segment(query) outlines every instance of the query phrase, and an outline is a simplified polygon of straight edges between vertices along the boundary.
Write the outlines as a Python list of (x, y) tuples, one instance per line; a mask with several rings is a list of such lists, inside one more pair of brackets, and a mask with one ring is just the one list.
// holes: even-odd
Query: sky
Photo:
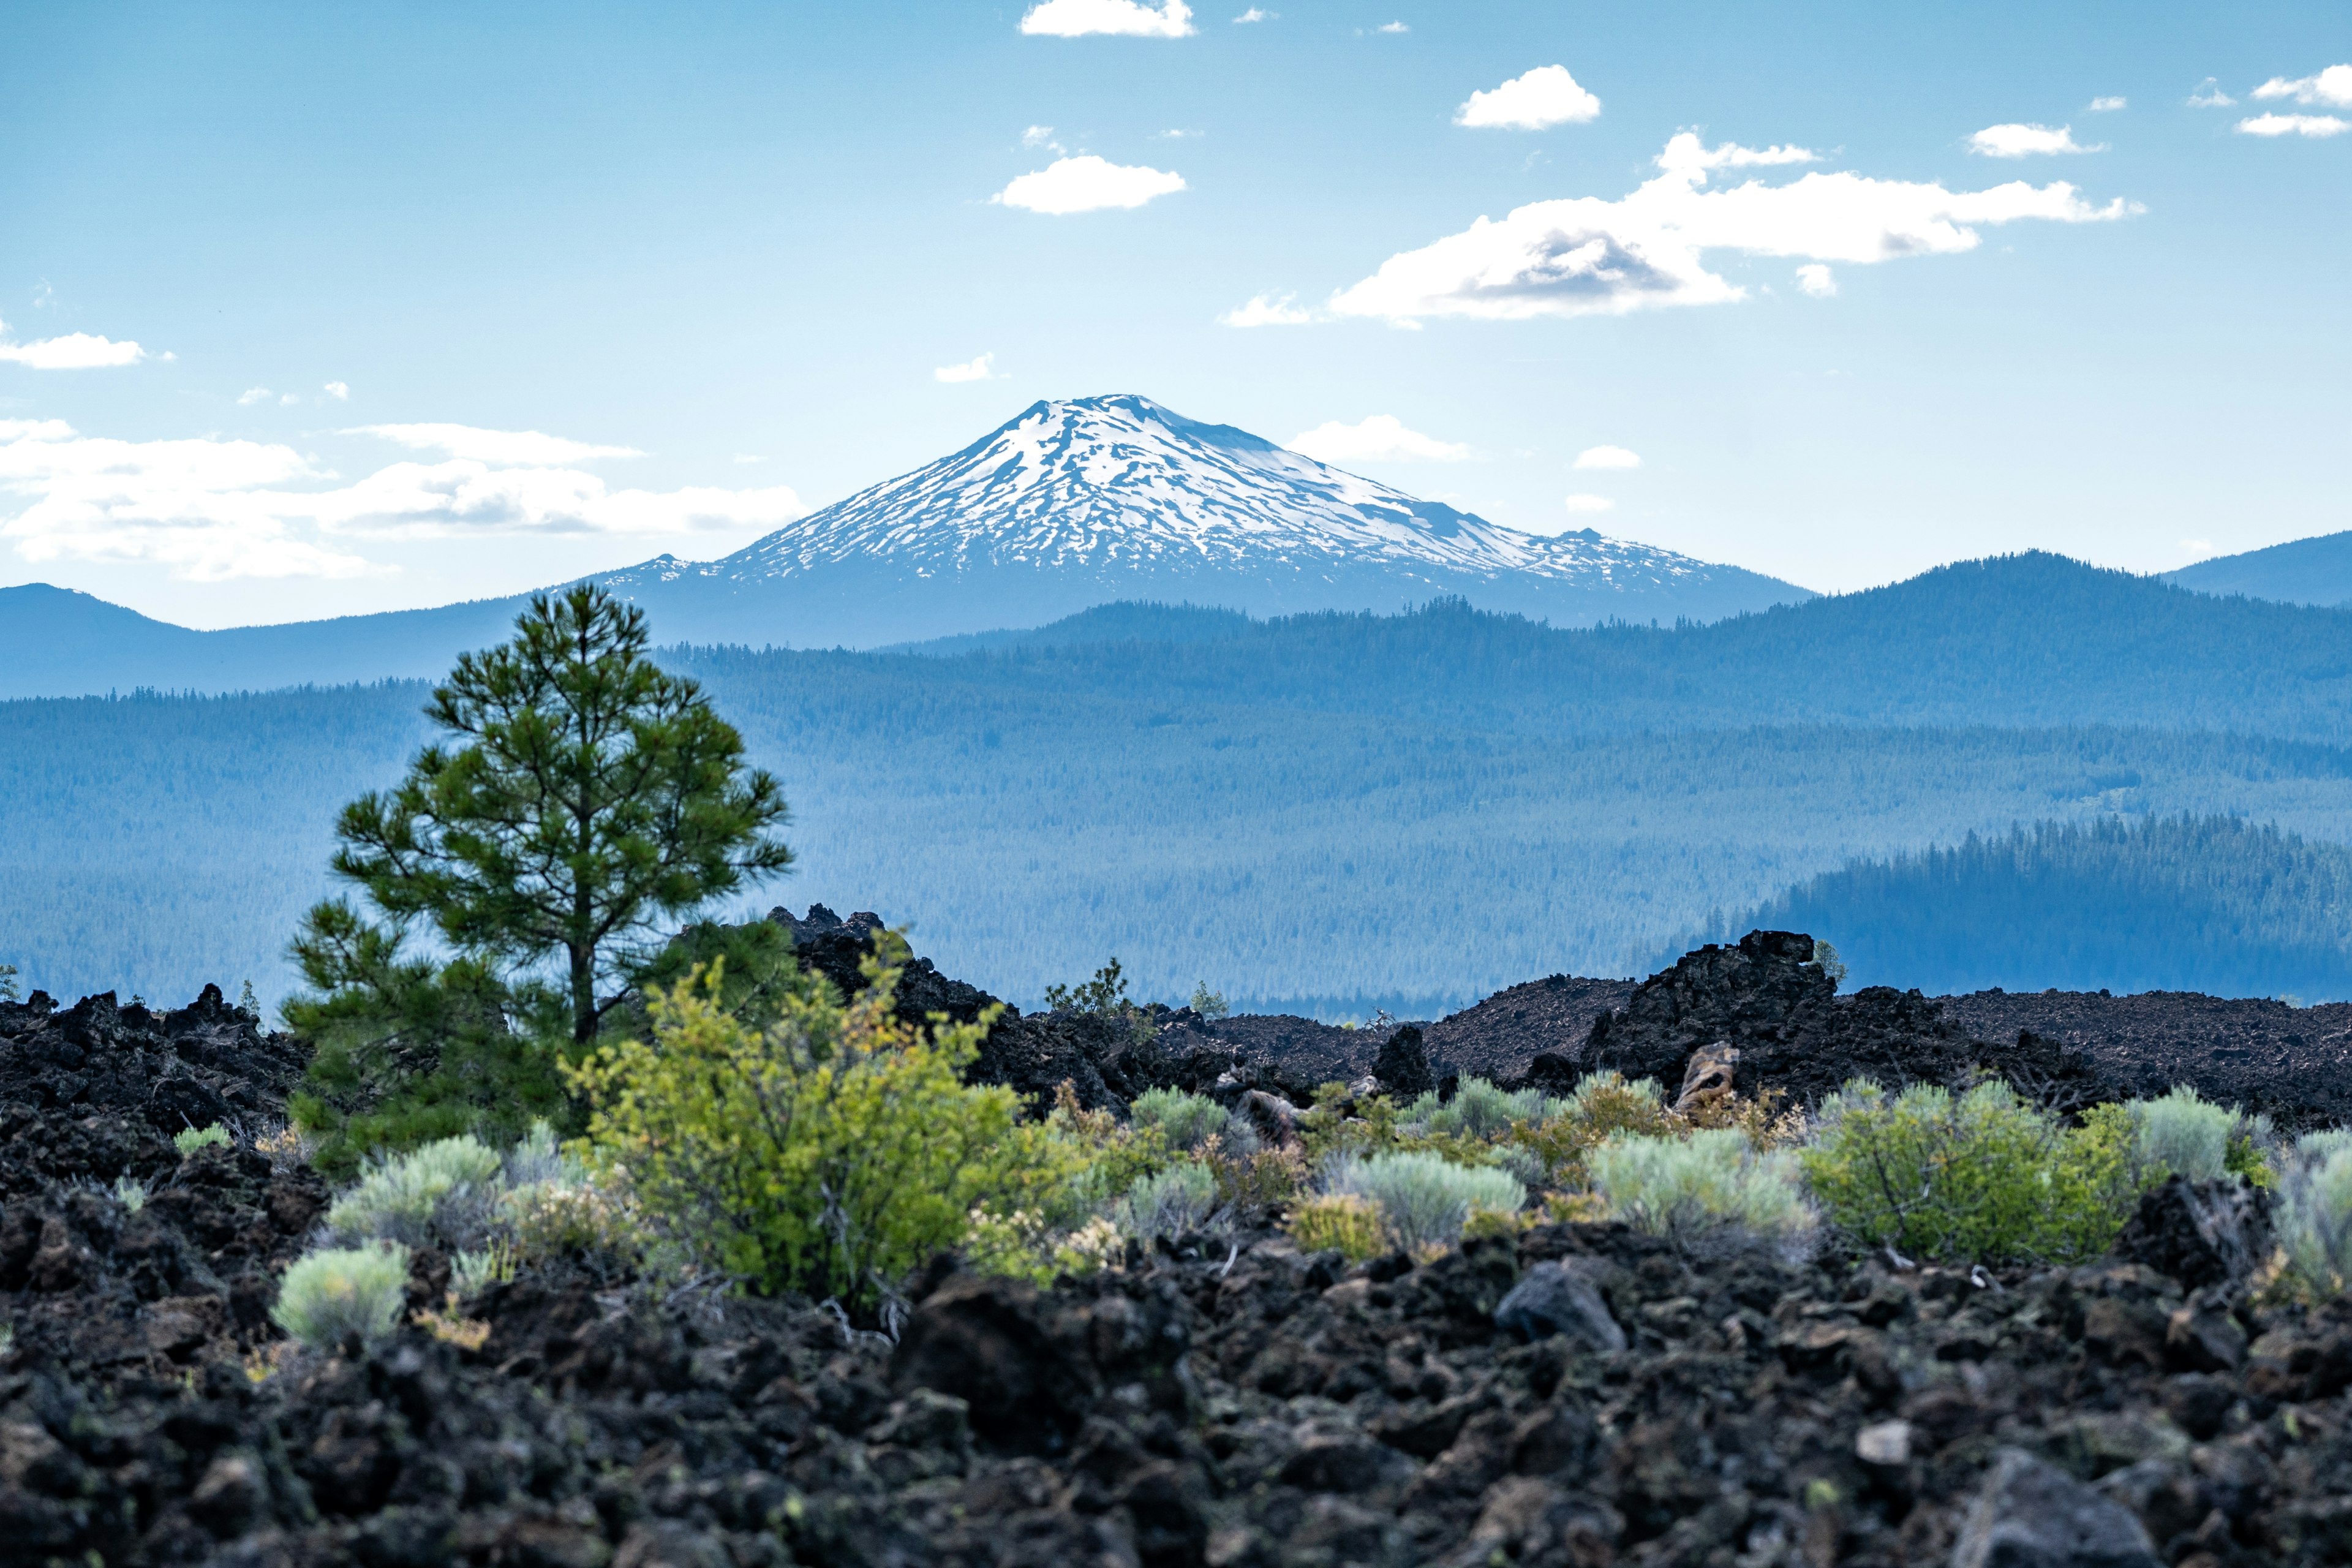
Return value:
[(1038, 398), (1135, 392), (1534, 533), (1584, 528), (1843, 592), (1990, 552), (2040, 547), (2141, 573), (2351, 526), (2352, 10), (2342, 5), (1727, 5), (1050, 0), (1024, 5), (211, 4), (52, 5), (16, 14), (0, 76), (0, 584), (49, 581), (193, 626), (297, 619), (500, 595), (667, 552), (704, 559), (976, 439)]

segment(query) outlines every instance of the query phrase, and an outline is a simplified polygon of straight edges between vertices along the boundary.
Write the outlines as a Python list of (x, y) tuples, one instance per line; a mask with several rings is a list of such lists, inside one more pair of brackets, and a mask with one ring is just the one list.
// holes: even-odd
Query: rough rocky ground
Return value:
[[(908, 1286), (915, 1310), (896, 1345), (803, 1303), (652, 1299), (621, 1282), (549, 1269), (489, 1291), (470, 1309), (489, 1333), (471, 1351), (411, 1328), (368, 1356), (285, 1356), (265, 1318), (272, 1276), (299, 1250), (326, 1195), (315, 1177), (236, 1149), (178, 1159), (166, 1135), (190, 1121), (271, 1115), (299, 1058), (211, 994), (189, 1010), (0, 1007), (0, 1303), (14, 1338), (0, 1363), (0, 1557), (29, 1562), (416, 1564), (1081, 1564), (1238, 1568), (1349, 1564), (2316, 1563), (2352, 1561), (2352, 1308), (2258, 1310), (2242, 1285), (2261, 1215), (2226, 1194), (2171, 1186), (2152, 1196), (2117, 1258), (2074, 1270), (1915, 1269), (1829, 1247), (1802, 1259), (1726, 1243), (1685, 1249), (1612, 1226), (1551, 1226), (1417, 1265), (1402, 1256), (1350, 1268), (1258, 1226), (1131, 1253), (1126, 1269), (1040, 1291), (937, 1266)], [(1744, 1071), (1838, 1043), (1931, 1070), (1971, 1054), (1971, 1033), (1891, 992), (1844, 1023), (1785, 942), (1706, 953), (1627, 999), (1603, 1046), (1664, 1054), (1722, 1024), (1742, 1034)], [(1153, 1075), (1221, 1088), (1279, 1080), (1226, 1045), (1190, 1057), (1096, 1021), (1047, 1016), (1000, 1058), (1032, 1074), (1082, 1060), (1112, 1097)], [(159, 1184), (136, 1216), (84, 1184), (127, 1173)], [(419, 1254), (411, 1300), (436, 1304), (446, 1260)]]

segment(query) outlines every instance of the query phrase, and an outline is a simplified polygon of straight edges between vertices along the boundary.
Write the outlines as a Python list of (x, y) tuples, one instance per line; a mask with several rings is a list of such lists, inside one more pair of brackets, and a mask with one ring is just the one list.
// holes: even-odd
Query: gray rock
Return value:
[(1625, 1333), (1611, 1314), (1593, 1279), (1600, 1268), (1587, 1259), (1572, 1258), (1538, 1264), (1503, 1299), (1493, 1314), (1498, 1327), (1531, 1342), (1559, 1334), (1588, 1350), (1613, 1357), (1628, 1348)]
[(2004, 1448), (1969, 1510), (1953, 1555), (1954, 1568), (2162, 1568), (2147, 1530), (2126, 1507), (2021, 1449)]

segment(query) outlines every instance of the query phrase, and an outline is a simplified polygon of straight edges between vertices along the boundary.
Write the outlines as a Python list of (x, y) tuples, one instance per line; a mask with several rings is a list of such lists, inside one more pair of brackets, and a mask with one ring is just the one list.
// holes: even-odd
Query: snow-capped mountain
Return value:
[(684, 563), (667, 555), (603, 580), (648, 606), (662, 638), (863, 646), (1045, 621), (1112, 599), (1179, 599), (1266, 613), (1327, 608), (1393, 609), (1446, 594), (1569, 625), (1608, 619), (1706, 619), (1811, 596), (1784, 582), (1586, 531), (1558, 538), (1534, 537), (1328, 466), (1234, 427), (1192, 421), (1139, 395), (1038, 402), (968, 448), (850, 496), (714, 563)]

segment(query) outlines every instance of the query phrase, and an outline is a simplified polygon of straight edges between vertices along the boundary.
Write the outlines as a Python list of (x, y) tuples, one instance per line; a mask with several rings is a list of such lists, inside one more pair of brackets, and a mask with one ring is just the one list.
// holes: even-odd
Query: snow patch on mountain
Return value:
[(1192, 421), (1139, 395), (1114, 395), (1039, 402), (969, 447), (795, 521), (734, 554), (706, 565), (666, 561), (638, 569), (654, 578), (700, 574), (747, 583), (787, 578), (849, 562), (884, 558), (919, 576), (958, 575), (1004, 565), (1081, 570), (1182, 568), (1320, 575), (1326, 570), (1383, 566), (1410, 577), (1531, 577), (1598, 587), (1663, 586), (1719, 570), (1684, 556), (1584, 531), (1550, 538), (1532, 536), (1339, 469), (1233, 426)]

